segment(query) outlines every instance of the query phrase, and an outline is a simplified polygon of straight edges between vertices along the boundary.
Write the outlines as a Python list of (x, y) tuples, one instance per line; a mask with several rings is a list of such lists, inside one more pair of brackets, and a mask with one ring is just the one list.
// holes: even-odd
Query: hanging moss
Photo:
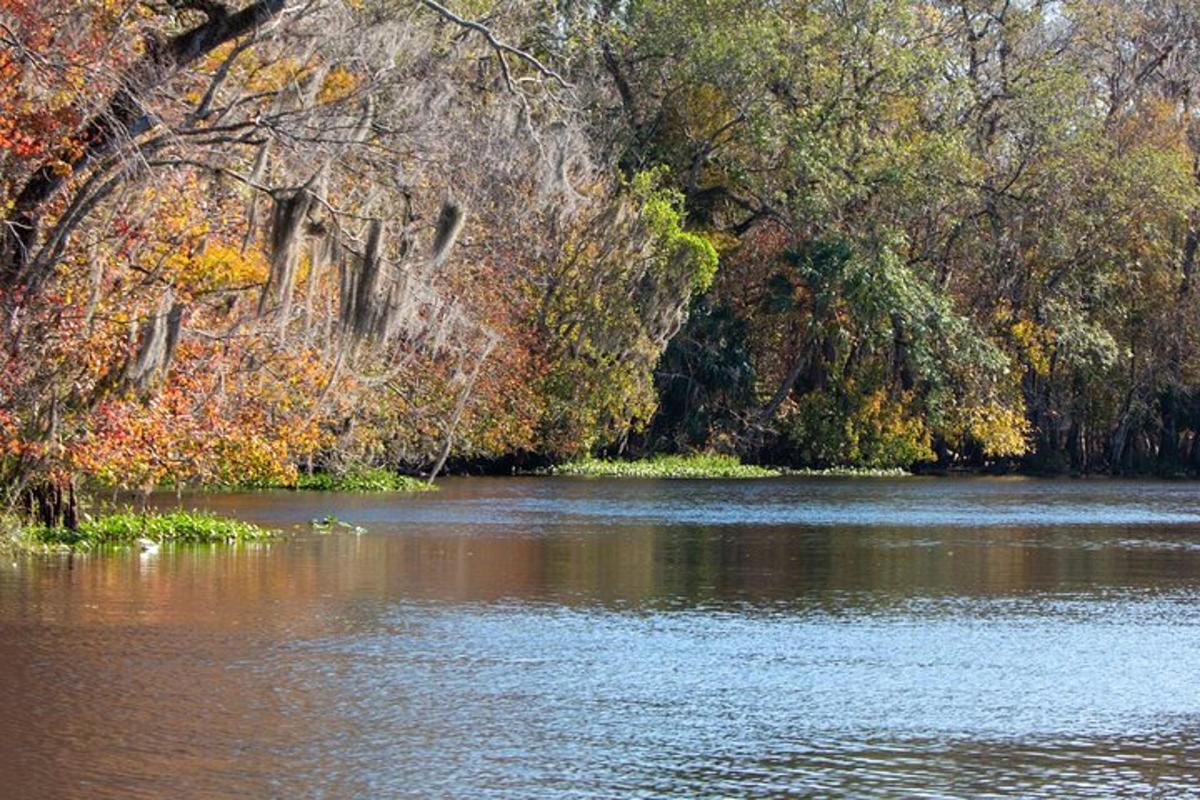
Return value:
[(309, 213), (314, 201), (308, 185), (275, 200), (270, 241), (271, 271), (260, 298), (259, 313), (264, 311), (268, 299), (273, 295), (280, 299), (279, 317), (285, 322), (289, 318), (299, 251), (299, 243), (303, 230), (303, 224)]
[(463, 207), (453, 201), (447, 201), (443, 205), (437, 222), (431, 255), (431, 262), (436, 266), (442, 263), (455, 243), (465, 223), (465, 211)]

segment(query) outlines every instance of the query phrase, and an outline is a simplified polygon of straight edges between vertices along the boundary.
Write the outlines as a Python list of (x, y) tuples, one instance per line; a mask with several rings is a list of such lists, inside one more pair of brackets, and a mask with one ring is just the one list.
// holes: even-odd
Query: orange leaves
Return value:
[(46, 142), (33, 136), (29, 131), (43, 125), (34, 124), (28, 119), (5, 117), (0, 119), (0, 149), (7, 150), (18, 157), (28, 158), (41, 155), (46, 150)]
[(116, 73), (125, 58), (122, 48), (110, 46), (121, 11), (108, 2), (71, 3), (64, 0), (33, 2), (26, 0), (0, 0), (0, 15), (6, 22), (6, 42), (0, 49), (0, 165), (6, 166), (9, 180), (16, 164), (23, 170), (53, 152), (78, 146), (75, 138), (83, 109), (109, 88), (107, 77)]
[[(193, 341), (182, 350), (167, 382), (149, 397), (128, 394), (102, 402), (86, 420), (87, 433), (73, 442), (67, 458), (72, 470), (93, 476), (106, 484), (132, 489), (146, 489), (165, 484), (183, 483), (292, 482), (295, 462), (321, 445), (320, 416), (312, 413), (311, 397), (320, 386), (312, 386), (307, 393), (297, 392), (295, 380), (277, 381), (265, 371), (245, 372), (238, 356)], [(288, 373), (304, 370), (306, 359), (277, 365)]]
[(342, 66), (335, 66), (327, 72), (318, 92), (317, 99), (319, 103), (332, 103), (352, 95), (362, 82), (361, 78)]

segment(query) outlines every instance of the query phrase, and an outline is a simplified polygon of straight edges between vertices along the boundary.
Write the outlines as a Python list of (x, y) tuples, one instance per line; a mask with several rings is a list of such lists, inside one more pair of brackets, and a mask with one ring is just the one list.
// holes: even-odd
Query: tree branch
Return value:
[(0, 240), (0, 288), (24, 287), (35, 290), (53, 267), (42, 264), (31, 270), (29, 257), (37, 239), (44, 205), (65, 190), (71, 175), (77, 174), (95, 160), (111, 152), (123, 141), (133, 140), (152, 126), (151, 118), (141, 104), (140, 97), (171, 79), (181, 69), (226, 42), (237, 38), (271, 20), (282, 12), (287, 0), (257, 0), (234, 14), (215, 12), (207, 21), (173, 37), (162, 46), (153, 48), (126, 73), (119, 88), (102, 110), (85, 125), (79, 138), (80, 150), (64, 149), (38, 167), (16, 196), (11, 215)]
[(571, 85), (557, 72), (547, 66), (532, 54), (503, 42), (496, 38), (489, 28), (480, 22), (465, 19), (434, 0), (417, 0), (420, 4), (432, 10), (454, 24), (479, 33), (497, 53), (507, 77), (507, 65), (504, 59), (504, 54), (509, 54), (528, 64), (544, 77), (552, 80), (564, 89), (572, 89)]

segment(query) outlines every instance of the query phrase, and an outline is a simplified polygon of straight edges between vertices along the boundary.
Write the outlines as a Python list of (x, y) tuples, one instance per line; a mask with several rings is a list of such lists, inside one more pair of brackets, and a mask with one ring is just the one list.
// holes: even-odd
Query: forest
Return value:
[(1189, 0), (194, 0), (0, 0), (0, 481), (12, 504), (37, 502), (52, 520), (70, 516), (80, 487), (295, 485), (298, 475), (368, 466), (412, 474), (533, 469), (590, 455), (725, 454), (771, 466), (1029, 470), (1033, 472), (1192, 474), (1200, 469), (1200, 293), (1195, 274), (1200, 230), (1200, 3)]

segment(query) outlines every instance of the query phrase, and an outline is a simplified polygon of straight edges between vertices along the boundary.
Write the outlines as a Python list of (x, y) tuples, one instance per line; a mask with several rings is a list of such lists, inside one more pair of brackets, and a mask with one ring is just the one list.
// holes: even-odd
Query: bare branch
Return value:
[(507, 80), (511, 88), (512, 82), (503, 54), (509, 54), (528, 64), (544, 77), (552, 80), (565, 89), (569, 90), (573, 87), (560, 74), (526, 51), (510, 45), (498, 39), (487, 26), (477, 21), (465, 19), (434, 0), (417, 0), (420, 4), (434, 11), (452, 23), (477, 32), (484, 37), (490, 46), (496, 51)]

